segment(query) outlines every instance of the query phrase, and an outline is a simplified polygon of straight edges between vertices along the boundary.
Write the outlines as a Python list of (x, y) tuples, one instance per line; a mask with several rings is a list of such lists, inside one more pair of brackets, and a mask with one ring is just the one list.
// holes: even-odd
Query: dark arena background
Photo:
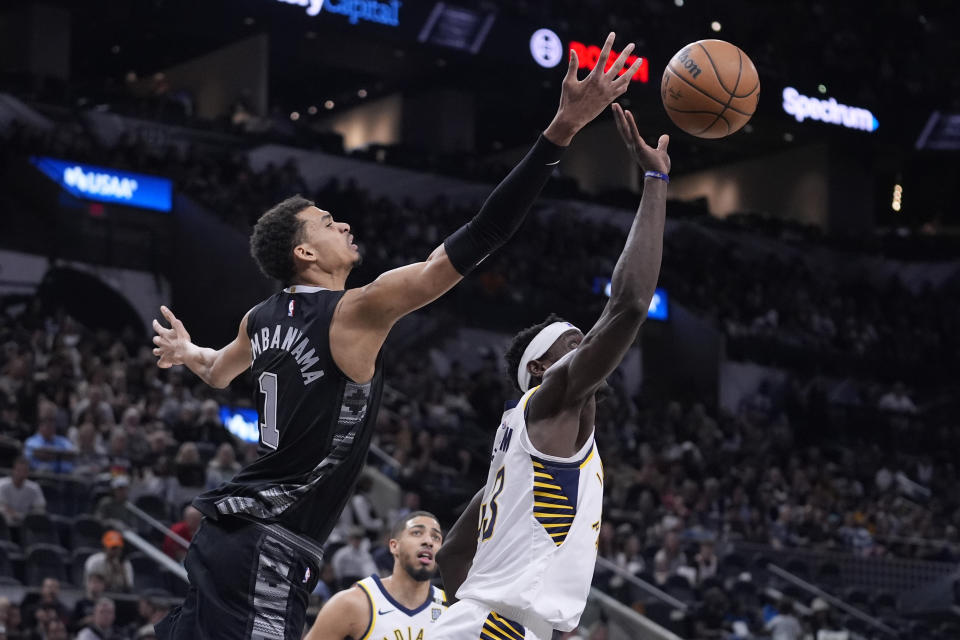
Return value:
[[(648, 143), (668, 132), (672, 162), (662, 272), (648, 319), (599, 408), (595, 430), (607, 477), (593, 588), (578, 630), (557, 638), (591, 640), (727, 638), (960, 639), (960, 154), (960, 48), (952, 3), (915, 1), (497, 0), (144, 0), (85, 2), (4, 2), (0, 14), (0, 477), (0, 639), (153, 638), (152, 626), (187, 594), (183, 558), (200, 516), (185, 506), (256, 458), (259, 429), (250, 374), (217, 391), (182, 367), (157, 368), (150, 325), (163, 303), (177, 312), (197, 344), (219, 347), (233, 339), (242, 314), (279, 287), (261, 275), (248, 250), (252, 225), (272, 204), (299, 192), (352, 226), (363, 258), (347, 287), (363, 286), (388, 269), (420, 260), (467, 219), (550, 121), (557, 106), (569, 48), (577, 49), (585, 76), (610, 30), (645, 60), (619, 103), (632, 111)], [(390, 573), (389, 523), (415, 509), (432, 510), (447, 531), (486, 479), (493, 437), (505, 405), (518, 399), (501, 355), (513, 334), (555, 312), (585, 328), (598, 318), (644, 183), (607, 110), (578, 135), (517, 235), (446, 296), (398, 323), (386, 345), (386, 388), (364, 475), (330, 539), (308, 622), (330, 596), (359, 579), (357, 566)], [(671, 56), (688, 43), (710, 37), (734, 43), (754, 60), (762, 84), (757, 112), (744, 128), (726, 138), (705, 141), (676, 129), (661, 104), (660, 79)], [(109, 571), (105, 581), (87, 580), (99, 563)], [(351, 565), (336, 554), (354, 545)]]

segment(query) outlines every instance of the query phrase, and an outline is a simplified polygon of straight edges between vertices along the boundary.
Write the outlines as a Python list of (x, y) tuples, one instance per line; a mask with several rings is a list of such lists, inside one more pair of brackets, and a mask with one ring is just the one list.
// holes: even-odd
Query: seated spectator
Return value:
[(44, 513), (46, 509), (46, 503), (40, 486), (27, 478), (29, 471), (29, 463), (25, 457), (18, 457), (14, 462), (10, 477), (0, 479), (0, 510), (10, 526), (19, 526), (26, 515)]
[(654, 558), (654, 576), (657, 583), (663, 585), (670, 576), (676, 573), (679, 568), (687, 565), (687, 559), (680, 547), (680, 542), (679, 537), (676, 531), (668, 531), (664, 540), (664, 545), (656, 554)]
[(777, 613), (765, 623), (765, 630), (771, 633), (771, 640), (799, 640), (803, 635), (803, 629), (799, 621), (793, 614), (793, 601), (789, 598), (784, 598), (779, 604)]
[(43, 630), (42, 640), (69, 640), (68, 630), (67, 627), (61, 619), (57, 618), (51, 618), (46, 624)]
[(718, 559), (715, 553), (713, 541), (705, 541), (700, 544), (699, 552), (695, 557), (697, 576), (697, 583), (700, 584), (705, 580), (716, 575), (718, 567)]
[(27, 623), (30, 630), (28, 637), (46, 640), (45, 631), (51, 622), (59, 622), (62, 626), (63, 622), (55, 607), (42, 604), (31, 610), (30, 614), (23, 616), (29, 621), (32, 614), (33, 621)]
[(111, 495), (105, 496), (98, 502), (95, 512), (96, 517), (102, 521), (107, 522), (114, 519), (134, 527), (137, 523), (136, 518), (125, 506), (128, 502), (130, 481), (127, 475), (118, 475), (111, 480)]
[(916, 413), (917, 409), (912, 399), (907, 395), (905, 385), (901, 382), (896, 382), (892, 389), (881, 397), (878, 402), (878, 408), (885, 411), (889, 411), (899, 413)]
[(115, 619), (115, 605), (112, 599), (106, 598), (102, 598), (96, 602), (92, 622), (80, 631), (76, 637), (76, 640), (113, 640), (117, 637), (114, 625)]
[(141, 423), (141, 412), (137, 407), (131, 406), (124, 411), (121, 422), (121, 426), (125, 433), (127, 441), (127, 454), (133, 463), (139, 465), (149, 458), (150, 450), (150, 445), (144, 433), (144, 429)]
[(201, 461), (198, 449), (194, 442), (184, 442), (180, 447), (174, 460), (174, 473), (168, 485), (168, 491), (166, 499), (173, 504), (178, 505), (190, 502), (206, 487), (206, 470)]
[(106, 591), (125, 593), (131, 591), (134, 581), (133, 568), (129, 561), (123, 559), (124, 543), (122, 535), (117, 530), (109, 530), (101, 537), (104, 550), (90, 556), (85, 563), (84, 572), (86, 578), (95, 572), (104, 577)]
[(76, 454), (76, 449), (68, 439), (55, 433), (56, 406), (49, 403), (43, 403), (38, 410), (37, 421), (37, 433), (26, 440), (24, 444), (24, 453), (30, 464), (32, 470), (54, 473), (72, 473), (74, 468), (73, 460)]
[(36, 620), (36, 626), (42, 629), (49, 617), (35, 615), (40, 609), (53, 610), (53, 617), (66, 622), (69, 618), (69, 613), (66, 607), (60, 599), (60, 582), (54, 578), (45, 578), (42, 583), (39, 599), (28, 606), (24, 606), (23, 617), (28, 621)]
[(76, 431), (74, 440), (77, 451), (77, 456), (75, 460), (75, 472), (79, 474), (94, 476), (100, 473), (106, 469), (108, 462), (106, 450), (98, 440), (98, 434), (94, 425), (89, 422), (84, 422)]
[(355, 524), (363, 528), (367, 536), (377, 537), (383, 528), (383, 520), (376, 516), (376, 512), (369, 498), (369, 494), (373, 485), (372, 478), (364, 473), (359, 479), (356, 486), (355, 492), (350, 501), (351, 509)]
[(111, 430), (107, 453), (107, 465), (109, 470), (112, 475), (130, 475), (133, 467), (129, 445), (129, 440), (126, 431), (121, 427), (116, 427)]
[(353, 527), (348, 534), (348, 543), (334, 554), (331, 562), (338, 581), (339, 588), (343, 589), (355, 582), (376, 573), (376, 565), (367, 547), (368, 545), (362, 527)]
[(206, 485), (208, 489), (212, 489), (227, 481), (231, 480), (241, 467), (236, 460), (236, 453), (232, 444), (226, 442), (220, 445), (215, 456), (210, 462), (207, 468), (207, 474)]
[(85, 579), (85, 592), (83, 597), (77, 600), (71, 618), (70, 625), (72, 630), (78, 630), (92, 623), (93, 619), (93, 614), (96, 603), (103, 595), (106, 585), (104, 578), (100, 573), (89, 573)]
[[(193, 536), (195, 535), (200, 525), (203, 516), (199, 510), (189, 504), (183, 511), (183, 519), (179, 522), (172, 524), (170, 529), (188, 542), (192, 541)], [(182, 563), (188, 550), (182, 546), (171, 537), (167, 536), (163, 542), (162, 549), (164, 553), (178, 562)]]
[(155, 637), (154, 626), (166, 617), (170, 609), (168, 605), (154, 593), (143, 593), (138, 602), (138, 611), (139, 621), (133, 625), (135, 627), (129, 635), (136, 639), (151, 638)]

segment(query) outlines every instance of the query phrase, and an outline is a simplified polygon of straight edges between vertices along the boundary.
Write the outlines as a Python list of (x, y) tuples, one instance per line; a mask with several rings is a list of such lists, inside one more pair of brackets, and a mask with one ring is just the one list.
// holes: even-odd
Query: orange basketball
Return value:
[(724, 137), (737, 131), (748, 122), (756, 110), (760, 88), (758, 73), (750, 58), (738, 47), (722, 40), (709, 39), (695, 42), (684, 47), (670, 60), (663, 74), (661, 85), (661, 99), (668, 115), (679, 128), (694, 136), (711, 139)]

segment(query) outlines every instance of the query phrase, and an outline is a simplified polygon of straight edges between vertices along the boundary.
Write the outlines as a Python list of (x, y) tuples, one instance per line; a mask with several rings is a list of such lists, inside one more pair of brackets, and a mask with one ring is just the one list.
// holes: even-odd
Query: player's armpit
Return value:
[(375, 281), (364, 287), (348, 290), (344, 295), (338, 311), (344, 321), (352, 326), (361, 326), (388, 331), (394, 323), (405, 315), (435, 300), (459, 282), (463, 276), (453, 267), (442, 244), (432, 252), (426, 261), (408, 265), (383, 273)]
[(437, 555), (437, 561), (449, 605), (456, 601), (456, 593), (466, 579), (477, 549), (478, 527), (480, 512), (480, 507), (485, 489), (481, 489), (473, 498), (447, 535), (441, 548)]
[(343, 640), (347, 638), (362, 638), (370, 624), (372, 612), (369, 600), (365, 593), (359, 587), (355, 586), (333, 596), (323, 607), (319, 613), (305, 640)]

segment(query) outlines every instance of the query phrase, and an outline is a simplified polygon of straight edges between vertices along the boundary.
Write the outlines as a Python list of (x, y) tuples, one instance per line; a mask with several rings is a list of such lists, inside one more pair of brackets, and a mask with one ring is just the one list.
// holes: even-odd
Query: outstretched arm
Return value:
[(612, 32), (607, 39), (596, 67), (583, 81), (577, 79), (578, 59), (573, 51), (562, 87), (560, 105), (555, 117), (527, 155), (493, 191), (475, 217), (448, 237), (425, 261), (388, 271), (368, 286), (346, 292), (339, 311), (350, 323), (388, 331), (399, 318), (433, 301), (447, 291), (515, 233), (575, 134), (604, 110), (612, 101), (626, 90), (636, 69), (632, 68), (618, 78), (634, 45), (628, 45), (607, 72), (603, 70), (615, 40)]
[[(530, 412), (538, 418), (547, 417), (569, 407), (580, 407), (584, 398), (592, 395), (619, 364), (634, 341), (647, 313), (657, 282), (661, 263), (667, 181), (658, 177), (645, 177), (642, 199), (612, 277), (611, 294), (601, 316), (566, 362), (547, 371), (540, 389), (531, 399)], [(640, 136), (631, 113), (614, 104), (613, 108), (618, 128), (633, 157), (645, 172), (659, 173), (666, 177), (670, 169), (670, 160), (667, 151), (669, 136), (661, 136), (656, 149), (649, 147)]]
[(360, 638), (364, 637), (372, 615), (371, 606), (367, 597), (359, 587), (355, 587), (335, 594), (321, 609), (305, 640), (344, 640), (348, 638)]
[(160, 368), (168, 368), (175, 365), (185, 365), (208, 385), (218, 388), (225, 388), (237, 376), (251, 366), (251, 348), (246, 329), (249, 312), (242, 319), (237, 336), (232, 342), (218, 350), (200, 347), (192, 343), (190, 336), (183, 324), (167, 306), (161, 306), (161, 312), (172, 327), (168, 329), (162, 326), (158, 320), (153, 319), (153, 327), (157, 335), (153, 339), (154, 345), (153, 354), (159, 358), (157, 363)]
[(471, 567), (477, 546), (480, 506), (485, 489), (481, 489), (474, 497), (448, 534), (437, 556), (438, 563), (448, 603), (451, 604), (456, 601), (456, 593), (465, 580)]

